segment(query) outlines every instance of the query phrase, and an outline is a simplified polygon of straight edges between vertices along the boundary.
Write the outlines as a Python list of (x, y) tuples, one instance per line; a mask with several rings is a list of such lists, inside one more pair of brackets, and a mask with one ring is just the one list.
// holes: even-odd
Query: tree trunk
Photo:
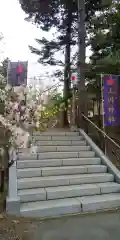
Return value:
[(68, 106), (67, 101), (69, 94), (69, 90), (70, 86), (68, 85), (70, 85), (69, 81), (68, 70), (68, 50), (69, 50), (67, 45), (66, 44), (65, 55), (65, 62), (64, 77), (64, 91), (65, 105), (65, 109), (63, 113), (64, 122), (63, 120), (64, 127), (68, 126), (68, 119), (67, 112)]
[(68, 115), (67, 113), (68, 109), (68, 105), (67, 101), (69, 97), (70, 87), (70, 60), (71, 44), (71, 33), (72, 17), (72, 13), (71, 9), (68, 8), (67, 26), (66, 33), (66, 39), (65, 56), (65, 60), (64, 77), (64, 91), (65, 105), (65, 109), (63, 114), (64, 122), (63, 120), (64, 124), (64, 127), (68, 127), (69, 124), (68, 119)]

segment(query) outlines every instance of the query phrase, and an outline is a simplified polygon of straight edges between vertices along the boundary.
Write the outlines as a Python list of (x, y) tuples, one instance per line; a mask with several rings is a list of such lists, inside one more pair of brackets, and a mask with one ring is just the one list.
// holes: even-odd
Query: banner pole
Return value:
[(9, 84), (9, 72), (10, 64), (10, 60), (8, 58), (7, 71), (7, 84)]
[[(104, 97), (103, 90), (104, 92), (103, 88), (104, 84), (103, 83), (103, 74), (101, 74), (101, 100), (102, 104), (101, 102), (102, 108), (102, 128), (104, 132), (106, 132), (105, 127), (105, 119), (104, 116), (105, 118), (104, 111), (104, 101), (103, 103), (104, 99)], [(105, 155), (106, 153), (106, 139), (104, 134), (105, 151)]]

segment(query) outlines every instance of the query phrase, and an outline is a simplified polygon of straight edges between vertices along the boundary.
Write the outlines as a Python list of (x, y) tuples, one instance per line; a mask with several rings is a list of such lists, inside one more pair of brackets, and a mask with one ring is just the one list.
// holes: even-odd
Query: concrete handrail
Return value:
[(9, 163), (11, 163), (12, 161), (12, 163), (9, 168), (9, 184), (8, 193), (8, 197), (13, 198), (15, 198), (17, 195), (17, 152), (12, 146), (9, 151)]
[[(17, 150), (16, 150), (13, 148), (11, 148), (9, 152), (9, 165), (10, 163), (9, 172), (9, 181), (8, 192), (8, 196), (6, 200), (6, 210), (7, 212), (11, 212), (12, 214), (14, 213), (15, 215), (19, 214), (20, 208), (20, 199), (18, 195), (17, 188)], [(12, 165), (11, 163), (12, 161)]]

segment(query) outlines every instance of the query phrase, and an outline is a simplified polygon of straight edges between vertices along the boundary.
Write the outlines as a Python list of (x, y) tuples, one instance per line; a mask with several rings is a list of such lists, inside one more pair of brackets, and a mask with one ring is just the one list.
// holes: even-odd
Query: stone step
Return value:
[(77, 197), (78, 195), (80, 196), (95, 195), (103, 193), (113, 193), (120, 192), (120, 184), (112, 182), (111, 183), (107, 182), (108, 183), (93, 184), (89, 184), (75, 185), (67, 186), (53, 187), (45, 188), (47, 195), (46, 194), (47, 200), (59, 199), (73, 197)]
[(77, 198), (76, 199), (81, 202), (81, 207), (83, 212), (94, 212), (99, 210), (110, 209), (120, 207), (120, 193), (110, 193), (112, 194), (107, 194), (99, 195), (89, 196)]
[(45, 201), (47, 198), (47, 193), (45, 189), (46, 188), (35, 188), (33, 189), (23, 189), (18, 191), (18, 195), (20, 198), (20, 202), (28, 202), (41, 201)]
[(53, 167), (38, 168), (18, 169), (17, 172), (17, 177), (20, 178), (25, 178), (45, 176), (55, 176), (64, 175), (68, 175), (72, 174), (72, 175), (76, 174), (93, 173), (103, 173), (107, 172), (107, 167), (103, 165), (86, 165), (84, 166), (71, 166)]
[(48, 136), (46, 135), (42, 136), (38, 135), (40, 136), (35, 136), (32, 138), (36, 141), (51, 141), (49, 140), (58, 141), (67, 141), (71, 140), (72, 141), (78, 141), (83, 140), (83, 137), (81, 136), (63, 136), (59, 135), (53, 136)]
[(67, 186), (51, 187), (45, 188), (27, 189), (20, 190), (19, 189), (18, 194), (20, 197), (20, 201), (23, 202), (28, 202), (41, 201), (59, 199), (68, 198), (84, 196), (102, 194), (109, 193), (113, 193), (120, 192), (120, 184), (112, 182), (105, 182), (107, 183), (93, 184), (87, 184), (75, 185)]
[(59, 136), (57, 135), (62, 136), (79, 136), (79, 132), (77, 131), (72, 132), (74, 131), (47, 131), (42, 133), (40, 132), (35, 132), (34, 131), (33, 136)]
[(79, 201), (74, 198), (70, 198), (66, 199), (61, 199), (46, 201), (42, 201), (27, 203), (23, 203), (20, 211), (22, 216), (27, 217), (38, 217), (42, 218), (47, 217), (56, 217), (68, 214), (73, 214), (81, 212), (81, 205), (80, 201)]
[(70, 140), (62, 141), (54, 141), (50, 140), (52, 141), (36, 141), (36, 146), (75, 146), (73, 145), (78, 146), (82, 146), (86, 145), (86, 141), (83, 140), (77, 141), (78, 140), (74, 141)]
[(38, 154), (37, 153), (33, 154), (35, 153), (18, 153), (17, 160), (37, 160), (38, 158)]
[(37, 148), (37, 152), (39, 153), (44, 152), (42, 153), (49, 152), (71, 152), (88, 151), (92, 148), (89, 146), (40, 146), (38, 147)]
[(18, 169), (29, 168), (47, 167), (64, 166), (71, 166), (88, 165), (94, 165), (101, 164), (101, 159), (99, 158), (71, 158), (67, 159), (52, 159), (48, 160), (50, 159), (42, 160), (34, 160), (28, 161), (30, 160), (17, 161), (17, 167)]
[(90, 158), (95, 157), (95, 152), (93, 151), (83, 151), (85, 150), (78, 152), (47, 152), (35, 154), (33, 154), (27, 153), (29, 154), (19, 153), (18, 156), (18, 160), (33, 160), (42, 159), (40, 160), (47, 159), (57, 159), (55, 158), (59, 159), (68, 158), (66, 159), (71, 158)]
[(112, 174), (108, 173), (94, 173), (92, 174), (84, 174), (68, 175), (54, 176), (42, 177), (24, 178), (18, 179), (17, 182), (18, 190), (22, 189), (39, 188), (59, 186), (71, 185), (75, 185), (91, 183), (97, 183), (112, 182), (114, 181), (114, 177)]
[(38, 154), (38, 159), (51, 159), (60, 158), (58, 159), (64, 158), (68, 158), (66, 159), (71, 158), (75, 158), (86, 157), (84, 158), (89, 157), (93, 157), (95, 156), (95, 152), (91, 151), (82, 151), (78, 152), (50, 152), (42, 153)]
[(23, 203), (20, 211), (22, 216), (27, 217), (57, 217), (63, 215), (75, 213), (86, 212), (95, 212), (99, 210), (116, 208), (120, 206), (120, 193), (112, 193), (108, 194), (99, 195), (80, 197), (75, 198), (55, 199), (57, 200), (42, 201), (27, 203)]
[[(61, 141), (40, 141), (39, 143), (41, 144), (35, 144), (35, 145), (37, 152), (39, 152), (43, 151), (42, 149), (44, 149), (44, 151), (59, 151), (59, 149), (63, 149), (62, 148), (64, 149), (68, 148), (68, 150), (72, 147), (73, 150), (75, 145), (75, 148), (84, 147), (86, 147), (86, 141), (63, 141), (65, 142)], [(31, 149), (24, 148), (20, 148), (18, 152), (21, 153), (25, 153), (23, 154), (29, 153), (27, 152)]]

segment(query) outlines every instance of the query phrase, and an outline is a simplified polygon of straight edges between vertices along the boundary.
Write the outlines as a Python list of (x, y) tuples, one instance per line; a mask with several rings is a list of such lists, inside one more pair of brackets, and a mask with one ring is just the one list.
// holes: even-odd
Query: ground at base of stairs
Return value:
[(74, 240), (83, 240), (81, 239), (88, 240), (120, 240), (120, 212), (115, 212), (113, 213), (102, 213), (86, 216), (75, 216), (60, 218), (53, 220), (42, 221), (19, 219), (9, 217), (3, 214), (0, 215), (0, 239), (3, 240), (15, 239), (28, 240)]

